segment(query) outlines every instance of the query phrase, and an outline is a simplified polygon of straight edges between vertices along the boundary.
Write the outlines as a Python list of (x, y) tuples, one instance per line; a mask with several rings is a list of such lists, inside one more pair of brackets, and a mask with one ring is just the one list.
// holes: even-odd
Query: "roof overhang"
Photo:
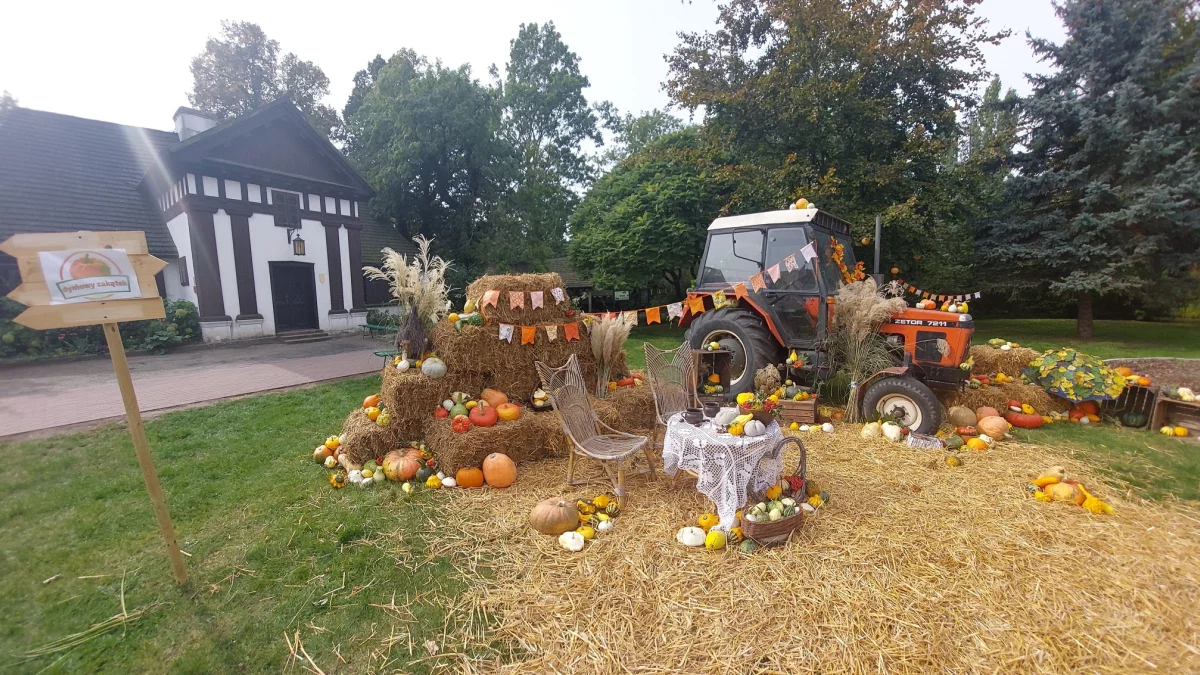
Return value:
[(814, 208), (769, 211), (717, 218), (708, 228), (708, 232), (775, 225), (796, 224), (811, 224), (838, 234), (850, 235), (851, 224), (827, 212)]

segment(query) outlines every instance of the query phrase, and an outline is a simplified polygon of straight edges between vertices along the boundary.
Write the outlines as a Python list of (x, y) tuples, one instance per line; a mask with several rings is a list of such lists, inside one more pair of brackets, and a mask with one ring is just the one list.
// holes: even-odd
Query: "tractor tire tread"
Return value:
[(779, 362), (782, 348), (775, 340), (761, 317), (749, 310), (740, 308), (733, 308), (702, 313), (692, 321), (685, 335), (688, 344), (694, 349), (703, 349), (702, 337), (713, 330), (729, 330), (725, 323), (734, 324), (744, 335), (744, 344), (753, 351), (753, 355), (747, 354), (747, 368), (750, 372), (750, 377), (739, 382), (730, 392), (734, 394), (753, 391), (753, 373), (767, 364)]
[(942, 406), (932, 390), (924, 383), (911, 376), (885, 377), (871, 384), (864, 394), (862, 408), (865, 414), (875, 411), (881, 399), (888, 394), (899, 393), (908, 395), (921, 408), (922, 424), (912, 432), (924, 434), (933, 434), (940, 428), (942, 421)]

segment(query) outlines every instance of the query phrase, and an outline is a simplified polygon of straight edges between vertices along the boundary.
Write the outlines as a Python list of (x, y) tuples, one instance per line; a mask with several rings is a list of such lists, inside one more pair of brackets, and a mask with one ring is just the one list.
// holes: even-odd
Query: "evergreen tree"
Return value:
[(1052, 74), (1030, 77), (1034, 92), (1023, 102), (1025, 126), (1022, 142), (1026, 149), (1014, 156), (1017, 173), (1006, 182), (1007, 211), (985, 226), (982, 235), (991, 279), (1002, 288), (1044, 290), (1077, 302), (1077, 327), (1080, 338), (1091, 338), (1094, 299), (1125, 297), (1143, 299), (1185, 292), (1196, 279), (1188, 273), (1200, 262), (1200, 39), (1193, 0), (1069, 0), (1055, 6), (1069, 33), (1062, 45), (1029, 38), (1035, 53), (1056, 68)]

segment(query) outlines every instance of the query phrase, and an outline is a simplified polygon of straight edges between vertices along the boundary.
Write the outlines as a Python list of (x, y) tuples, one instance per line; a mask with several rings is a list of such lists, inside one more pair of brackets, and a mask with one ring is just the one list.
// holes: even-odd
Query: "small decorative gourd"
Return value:
[(714, 425), (725, 427), (730, 426), (737, 417), (739, 413), (734, 409), (722, 409), (713, 419)]
[(745, 436), (752, 437), (762, 436), (766, 434), (767, 429), (765, 424), (758, 420), (751, 420), (744, 425), (743, 432)]
[(446, 375), (447, 369), (445, 363), (440, 359), (434, 356), (431, 356), (423, 361), (421, 365), (421, 371), (424, 375), (433, 379), (439, 379)]
[(558, 542), (563, 548), (571, 552), (578, 552), (583, 549), (585, 541), (584, 536), (578, 532), (574, 531), (568, 531), (559, 535)]
[(706, 534), (701, 528), (693, 526), (688, 526), (680, 529), (677, 533), (676, 538), (678, 542), (686, 546), (693, 547), (703, 546), (705, 542)]

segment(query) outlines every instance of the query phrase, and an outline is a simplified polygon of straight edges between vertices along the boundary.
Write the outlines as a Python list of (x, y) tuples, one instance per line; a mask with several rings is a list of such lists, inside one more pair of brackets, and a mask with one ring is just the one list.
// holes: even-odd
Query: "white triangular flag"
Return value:
[(668, 315), (669, 319), (680, 318), (682, 317), (682, 302), (670, 303), (672, 304), (667, 305), (668, 311)]
[(514, 325), (501, 323), (499, 326), (499, 339), (511, 343), (514, 332)]
[(800, 252), (802, 257), (807, 261), (811, 261), (817, 258), (817, 252), (815, 242), (809, 242), (806, 246), (802, 248)]
[(562, 288), (556, 287), (551, 289), (551, 295), (554, 297), (556, 304), (562, 303), (565, 299), (565, 294)]
[(544, 295), (544, 291), (530, 291), (531, 309), (543, 308)]
[(548, 340), (552, 342), (556, 340), (558, 327), (557, 325), (548, 325), (544, 326), (547, 336)]

